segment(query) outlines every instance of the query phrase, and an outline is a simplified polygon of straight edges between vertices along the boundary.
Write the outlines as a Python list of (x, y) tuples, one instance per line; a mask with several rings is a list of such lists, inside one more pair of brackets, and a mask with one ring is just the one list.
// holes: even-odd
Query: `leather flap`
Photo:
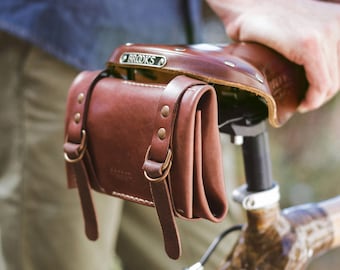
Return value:
[(224, 181), (221, 147), (217, 119), (217, 101), (216, 94), (213, 87), (207, 85), (206, 87), (198, 86), (194, 86), (186, 91), (183, 96), (181, 102), (176, 123), (176, 131), (173, 139), (174, 143), (174, 157), (173, 164), (174, 170), (172, 174), (172, 195), (174, 198), (174, 205), (177, 215), (190, 219), (200, 217), (217, 222), (222, 220), (226, 215), (228, 208), (226, 202), (226, 197)]
[(303, 68), (290, 62), (280, 55), (267, 47), (254, 43), (237, 43), (227, 45), (219, 45), (205, 44), (172, 46), (166, 45), (129, 44), (121, 46), (114, 51), (108, 62), (108, 66), (141, 69), (153, 71), (154, 75), (158, 72), (165, 72), (173, 75), (184, 74), (204, 81), (210, 83), (225, 86), (227, 88), (218, 88), (222, 91), (228, 91), (228, 86), (257, 95), (265, 100), (268, 108), (269, 120), (272, 126), (278, 127), (284, 124), (292, 115), (296, 110), (308, 87)]

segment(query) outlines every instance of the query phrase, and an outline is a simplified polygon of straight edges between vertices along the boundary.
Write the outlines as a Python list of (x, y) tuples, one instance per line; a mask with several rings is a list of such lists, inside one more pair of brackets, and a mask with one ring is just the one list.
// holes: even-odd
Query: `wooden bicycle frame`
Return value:
[[(247, 207), (243, 199), (243, 205), (246, 209), (247, 217), (247, 224), (244, 225), (240, 236), (231, 253), (221, 267), (221, 270), (251, 269), (272, 270), (304, 269), (313, 258), (333, 248), (340, 246), (340, 196), (331, 199), (317, 203), (313, 203), (292, 207), (281, 211), (278, 202), (270, 202), (255, 209), (250, 209), (253, 207)], [(245, 166), (247, 185), (247, 192), (251, 194), (260, 194), (272, 189), (275, 184), (272, 182), (271, 169), (266, 132), (263, 130), (255, 136), (249, 137), (245, 137), (242, 146)], [(267, 198), (271, 199), (270, 195), (266, 194)]]
[(314, 257), (340, 245), (339, 234), (340, 236), (340, 217), (339, 213), (340, 207), (340, 197), (338, 197), (319, 203), (302, 205), (280, 211), (278, 204), (259, 210), (251, 211), (247, 211), (247, 217), (248, 221), (243, 230), (239, 239), (233, 250), (220, 269), (269, 269), (273, 270), (292, 269), (296, 270), (305, 268), (310, 261)]

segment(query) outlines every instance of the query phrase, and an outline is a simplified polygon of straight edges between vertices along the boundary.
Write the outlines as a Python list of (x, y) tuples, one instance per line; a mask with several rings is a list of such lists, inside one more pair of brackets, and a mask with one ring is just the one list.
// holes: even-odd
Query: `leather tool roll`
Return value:
[(141, 83), (110, 77), (107, 73), (89, 72), (82, 72), (71, 87), (68, 99), (66, 126), (67, 139), (64, 147), (70, 181), (76, 180), (79, 189), (85, 220), (87, 237), (95, 240), (98, 236), (94, 207), (91, 198), (90, 189), (142, 204), (156, 207), (163, 232), (165, 247), (170, 258), (178, 258), (181, 252), (180, 243), (175, 220), (175, 216), (191, 219), (204, 218), (217, 222), (223, 218), (227, 211), (226, 197), (222, 170), (221, 151), (217, 121), (217, 102), (214, 88), (203, 82), (183, 76), (177, 76), (166, 85)]
[(84, 71), (77, 76), (70, 89), (67, 102), (64, 151), (69, 187), (78, 187), (85, 223), (85, 230), (88, 238), (94, 240), (98, 238), (98, 231), (95, 210), (91, 195), (91, 189), (109, 195), (156, 208), (163, 233), (165, 248), (169, 257), (176, 259), (181, 255), (181, 247), (175, 217), (187, 219), (203, 218), (216, 222), (223, 220), (228, 210), (222, 168), (221, 151), (218, 126), (218, 96), (235, 96), (238, 101), (241, 95), (251, 96), (265, 104), (268, 110), (270, 124), (280, 126), (293, 114), (304, 94), (307, 84), (302, 70), (271, 50), (256, 44), (241, 43), (224, 46), (206, 45), (185, 46), (125, 45), (115, 50), (104, 71)]

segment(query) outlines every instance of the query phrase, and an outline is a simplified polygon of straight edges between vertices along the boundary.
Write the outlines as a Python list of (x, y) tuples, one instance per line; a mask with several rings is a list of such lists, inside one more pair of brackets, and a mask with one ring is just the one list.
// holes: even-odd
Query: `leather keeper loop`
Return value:
[[(174, 78), (166, 87), (161, 96), (158, 106), (158, 110), (159, 114), (156, 115), (153, 137), (152, 138), (149, 151), (149, 159), (157, 162), (164, 163), (167, 155), (168, 150), (170, 147), (171, 140), (179, 103), (184, 92), (190, 87), (194, 85), (199, 85), (206, 84), (201, 81), (195, 80), (183, 75), (181, 75)], [(166, 137), (161, 140), (158, 135), (158, 131), (162, 126), (166, 131)], [(165, 105), (169, 107), (169, 113), (167, 117), (163, 117), (162, 110)], [(147, 167), (143, 169), (147, 171)]]

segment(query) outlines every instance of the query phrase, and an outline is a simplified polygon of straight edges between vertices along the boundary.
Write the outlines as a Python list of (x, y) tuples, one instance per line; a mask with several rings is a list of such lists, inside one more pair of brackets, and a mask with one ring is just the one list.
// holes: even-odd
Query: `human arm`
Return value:
[(227, 34), (233, 39), (239, 41), (254, 41), (265, 45), (279, 52), (291, 61), (304, 66), (309, 84), (309, 88), (304, 99), (298, 109), (302, 112), (312, 110), (319, 107), (333, 97), (340, 89), (340, 4), (309, 0), (206, 0), (211, 7), (221, 19), (226, 29)]

